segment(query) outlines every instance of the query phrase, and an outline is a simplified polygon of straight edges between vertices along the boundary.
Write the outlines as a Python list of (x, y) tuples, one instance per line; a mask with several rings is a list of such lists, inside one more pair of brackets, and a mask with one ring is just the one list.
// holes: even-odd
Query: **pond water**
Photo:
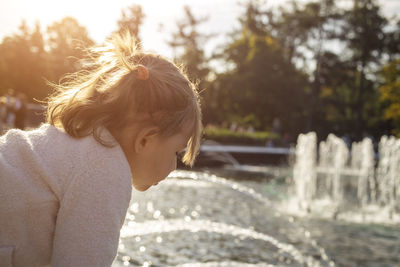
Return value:
[(112, 266), (116, 267), (123, 266), (400, 266), (400, 226), (396, 224), (381, 224), (360, 223), (331, 219), (321, 216), (299, 216), (285, 208), (284, 203), (290, 203), (289, 189), (285, 182), (285, 175), (271, 179), (227, 179), (203, 172), (175, 171), (166, 180), (145, 192), (134, 192), (128, 213), (123, 227), (117, 257)]

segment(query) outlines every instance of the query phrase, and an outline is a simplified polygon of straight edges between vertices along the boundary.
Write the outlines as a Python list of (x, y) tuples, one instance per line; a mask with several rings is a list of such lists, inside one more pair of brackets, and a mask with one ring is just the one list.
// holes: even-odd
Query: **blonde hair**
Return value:
[[(192, 122), (192, 133), (188, 142), (188, 146), (182, 160), (186, 164), (192, 166), (199, 150), (202, 126), (199, 99), (195, 84), (190, 81), (181, 67), (177, 66), (166, 58), (155, 54), (142, 52), (137, 47), (134, 39), (127, 33), (123, 35), (113, 35), (104, 45), (95, 47), (88, 50), (88, 57), (83, 60), (84, 70), (66, 76), (64, 81), (59, 84), (51, 84), (57, 91), (48, 99), (47, 122), (66, 131), (70, 136), (78, 138), (92, 134), (97, 141), (106, 147), (111, 145), (100, 138), (100, 127), (111, 129), (122, 129), (133, 123), (149, 126), (150, 125), (158, 127), (162, 136), (171, 136), (181, 131), (186, 123)], [(138, 66), (147, 68), (148, 74), (145, 78), (138, 76)]]

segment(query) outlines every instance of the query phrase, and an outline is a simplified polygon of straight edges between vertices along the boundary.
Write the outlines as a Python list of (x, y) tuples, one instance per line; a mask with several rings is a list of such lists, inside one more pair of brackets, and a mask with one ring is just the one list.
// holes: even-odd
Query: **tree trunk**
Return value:
[(357, 113), (356, 114), (356, 124), (355, 122), (356, 128), (356, 135), (357, 139), (361, 139), (362, 138), (363, 130), (364, 130), (363, 123), (363, 97), (365, 89), (364, 90), (365, 78), (365, 69), (366, 63), (365, 56), (363, 56), (361, 64), (360, 78), (357, 95), (356, 104)]

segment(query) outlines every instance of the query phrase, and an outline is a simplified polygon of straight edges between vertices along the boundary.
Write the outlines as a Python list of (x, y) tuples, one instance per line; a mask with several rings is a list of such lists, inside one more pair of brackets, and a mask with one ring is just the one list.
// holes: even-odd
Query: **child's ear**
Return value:
[(143, 129), (142, 129), (137, 136), (137, 137), (134, 143), (135, 152), (138, 153), (142, 152), (143, 150), (147, 148), (150, 143), (159, 135), (159, 131), (160, 132), (158, 127), (147, 127)]

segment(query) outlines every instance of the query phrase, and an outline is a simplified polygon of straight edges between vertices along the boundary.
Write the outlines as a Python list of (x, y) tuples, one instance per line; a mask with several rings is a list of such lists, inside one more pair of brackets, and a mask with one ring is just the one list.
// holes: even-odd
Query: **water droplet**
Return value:
[(185, 216), (185, 221), (187, 222), (191, 221), (191, 217), (189, 216)]
[(123, 262), (124, 266), (129, 266), (129, 261), (125, 261)]
[(157, 243), (161, 243), (163, 241), (162, 237), (158, 236), (157, 235), (156, 241)]
[(198, 217), (199, 215), (199, 213), (195, 211), (192, 211), (191, 214), (192, 217)]
[(138, 213), (139, 211), (139, 203), (135, 202), (130, 206), (130, 211), (135, 212), (133, 213)]
[(174, 214), (175, 213), (175, 209), (174, 208), (170, 208), (169, 211), (170, 214)]
[(130, 257), (128, 256), (123, 256), (122, 259), (122, 261), (127, 262), (131, 261), (130, 260)]
[(154, 211), (154, 207), (152, 202), (147, 202), (147, 211), (151, 213), (155, 212)]
[(139, 236), (135, 237), (135, 241), (138, 242), (142, 241), (141, 240), (141, 238), (142, 237)]
[(152, 265), (153, 264), (149, 261), (145, 261), (142, 266), (144, 267), (148, 267)]
[(186, 206), (183, 206), (180, 210), (181, 213), (185, 213), (188, 209), (189, 208), (185, 205)]
[(153, 216), (154, 219), (158, 219), (160, 217), (161, 213), (159, 210), (156, 210), (153, 215)]
[(145, 252), (146, 251), (146, 247), (144, 246), (140, 246), (139, 251), (141, 252)]

